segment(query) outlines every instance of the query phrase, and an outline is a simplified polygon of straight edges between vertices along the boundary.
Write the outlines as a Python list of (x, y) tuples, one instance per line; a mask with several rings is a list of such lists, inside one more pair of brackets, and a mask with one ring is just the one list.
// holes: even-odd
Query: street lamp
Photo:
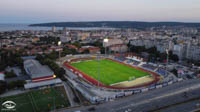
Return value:
[(166, 73), (168, 76), (167, 72), (168, 68), (167, 69), (169, 57), (169, 49), (167, 47), (166, 52), (167, 56), (167, 60), (165, 61), (167, 61), (166, 68)]
[[(108, 43), (109, 39), (107, 38), (103, 40), (104, 43)], [(104, 44), (105, 48), (105, 57), (106, 55), (106, 49), (107, 45)]]
[(169, 55), (169, 51), (170, 50), (166, 49), (167, 59), (167, 65), (168, 63)]

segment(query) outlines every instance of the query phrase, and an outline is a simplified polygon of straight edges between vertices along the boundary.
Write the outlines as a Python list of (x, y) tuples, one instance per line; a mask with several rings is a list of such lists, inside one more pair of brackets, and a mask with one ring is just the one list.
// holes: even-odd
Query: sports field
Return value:
[(13, 96), (6, 97), (0, 98), (0, 102), (1, 104), (6, 101), (12, 101), (16, 103), (16, 111), (14, 112), (45, 112), (50, 111), (55, 109), (53, 108), (60, 108), (67, 107), (70, 105), (68, 101), (67, 96), (63, 87), (54, 87), (56, 88), (51, 88), (40, 90), (34, 90), (30, 92), (17, 95)]
[(80, 70), (80, 71), (85, 73), (97, 80), (98, 80), (98, 73), (100, 74), (100, 78), (99, 76), (100, 82), (101, 82), (106, 85), (109, 85), (121, 82), (123, 81), (132, 80), (135, 78), (143, 77), (144, 76), (148, 75), (150, 74), (143, 71), (138, 70), (127, 66), (110, 60), (104, 59), (102, 60), (91, 60), (79, 62), (71, 63), (71, 67), (72, 66)]

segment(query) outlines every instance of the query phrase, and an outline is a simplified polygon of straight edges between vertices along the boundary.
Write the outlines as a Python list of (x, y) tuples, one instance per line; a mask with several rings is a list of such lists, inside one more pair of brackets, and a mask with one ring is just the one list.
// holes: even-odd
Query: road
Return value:
[(198, 99), (194, 99), (190, 101), (189, 99), (188, 101), (173, 105), (173, 106), (166, 107), (152, 111), (153, 112), (174, 112), (172, 111), (181, 112), (190, 112), (191, 110), (200, 109), (200, 108), (197, 108), (196, 104), (199, 103), (200, 103), (200, 99), (196, 98)]
[(8, 83), (13, 81), (22, 80), (30, 80), (30, 77), (27, 75), (22, 75), (20, 76), (19, 76), (11, 78), (7, 78), (6, 81)]
[[(157, 109), (171, 105), (182, 102), (184, 102), (191, 99), (200, 98), (200, 79), (196, 79), (192, 80), (189, 80), (171, 85), (163, 88), (157, 89), (144, 93), (133, 95), (128, 97), (120, 98), (114, 101), (101, 104), (97, 106), (80, 107), (78, 108), (62, 110), (59, 112), (73, 112), (77, 110), (81, 110), (81, 112), (87, 112), (89, 108), (94, 107), (96, 112), (123, 112), (127, 111), (136, 112), (157, 111), (155, 110)], [(182, 108), (173, 108), (173, 106), (171, 107), (162, 109), (163, 112), (165, 111), (166, 112), (168, 108), (170, 112), (175, 112), (179, 111), (184, 112), (188, 112), (189, 109), (190, 111), (194, 109), (194, 106), (193, 108), (189, 106), (187, 110), (183, 110)], [(184, 95), (187, 94), (186, 96)]]
[(28, 91), (20, 90), (10, 90), (8, 91), (7, 91), (4, 93), (0, 95), (0, 97), (4, 97), (11, 96), (24, 93)]
[(71, 107), (78, 106), (80, 105), (74, 101), (75, 96), (76, 97), (74, 93), (72, 91), (68, 84), (66, 82), (62, 82), (64, 83), (64, 87), (65, 87), (68, 98), (71, 105)]

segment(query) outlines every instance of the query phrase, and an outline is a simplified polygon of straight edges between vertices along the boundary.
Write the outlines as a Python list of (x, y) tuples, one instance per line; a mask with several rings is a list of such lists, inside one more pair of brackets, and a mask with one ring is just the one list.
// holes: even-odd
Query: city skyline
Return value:
[(123, 0), (125, 1), (117, 0), (108, 0), (110, 1), (102, 0), (66, 0), (68, 1), (62, 0), (53, 1), (43, 0), (44, 1), (36, 0), (28, 0), (30, 1), (23, 0), (19, 1), (15, 0), (2, 0), (0, 6), (0, 12), (1, 16), (0, 19), (0, 23), (34, 23), (53, 22), (90, 21), (147, 21), (151, 22), (160, 21), (166, 21), (189, 22), (200, 22), (200, 17), (199, 13), (200, 7), (199, 8), (200, 0), (167, 0), (163, 1), (159, 0)]

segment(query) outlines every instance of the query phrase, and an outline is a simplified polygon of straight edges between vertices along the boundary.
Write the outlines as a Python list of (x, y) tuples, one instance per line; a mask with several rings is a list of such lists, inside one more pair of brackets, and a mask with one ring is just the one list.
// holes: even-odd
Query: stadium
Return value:
[(116, 57), (111, 57), (97, 56), (89, 55), (84, 57), (78, 56), (73, 56), (66, 61), (64, 62), (64, 66), (69, 70), (76, 75), (81, 79), (94, 86), (111, 89), (130, 89), (146, 87), (156, 83), (160, 81), (161, 79), (160, 75), (156, 73), (133, 64), (137, 64), (137, 62), (129, 62), (129, 60), (121, 60), (114, 58)]

